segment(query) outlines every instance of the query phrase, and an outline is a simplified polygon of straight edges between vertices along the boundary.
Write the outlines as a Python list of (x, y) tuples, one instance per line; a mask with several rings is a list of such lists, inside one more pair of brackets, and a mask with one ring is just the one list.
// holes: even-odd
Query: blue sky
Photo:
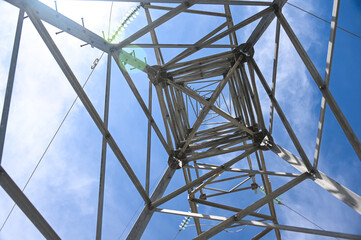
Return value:
[[(25, 192), (28, 197), (63, 239), (93, 239), (95, 235), (101, 143), (101, 135), (81, 103), (77, 102), (47, 153)], [(3, 166), (19, 186), (23, 186), (74, 99), (75, 94), (31, 23), (27, 18), (24, 23), (12, 103), (3, 159)], [(280, 59), (276, 95), (309, 158), (313, 159), (321, 96), (316, 86), (291, 45), (285, 33), (281, 31)], [(140, 107), (113, 61), (112, 74), (109, 129), (141, 182), (145, 182), (146, 136), (147, 121)], [(361, 40), (338, 29), (331, 80), (330, 89), (358, 137), (361, 138), (361, 115), (358, 110), (358, 105), (361, 101), (361, 67)], [(287, 204), (327, 230), (361, 234), (361, 216), (311, 181), (307, 180), (280, 198)], [(103, 239), (125, 239), (142, 206), (142, 200), (109, 148), (108, 150), (104, 213)], [(320, 170), (361, 196), (360, 177), (361, 165), (331, 111), (327, 109), (319, 166)], [(324, 72), (329, 34), (329, 25), (286, 4), (283, 11), (322, 76)], [(156, 29), (160, 43), (193, 43), (224, 21), (214, 17), (202, 17), (183, 13)], [(82, 42), (64, 34), (54, 35), (58, 30), (51, 26), (45, 25), (80, 82), (84, 83), (94, 59), (100, 56), (101, 52), (88, 46), (81, 48)], [(63, 1), (58, 0), (58, 8), (60, 12), (80, 23), (83, 16), (86, 27), (100, 35), (108, 26), (110, 3)], [(18, 10), (7, 3), (0, 1), (1, 34), (0, 55), (0, 98), (2, 102), (5, 89)], [(19, 209), (16, 208), (0, 235), (0, 239), (41, 239), (41, 235)], [(155, 213), (142, 239), (173, 239), (183, 217), (160, 214)], [(271, 79), (275, 23), (273, 23), (255, 47), (255, 58), (269, 83)], [(100, 115), (103, 116), (106, 60), (104, 55), (85, 89)], [(341, 1), (339, 25), (361, 36), (361, 3), (357, 0)], [(151, 187), (155, 184), (167, 165), (167, 155), (153, 131), (152, 138), (152, 154)], [(307, 1), (293, 0), (289, 1), (331, 21), (332, 1)], [(315, 227), (282, 206), (276, 206), (280, 224)], [(274, 137), (276, 142), (296, 154), (296, 152), (280, 121), (276, 116)], [(269, 170), (296, 172), (272, 153), (266, 152), (266, 162)], [(144, 100), (148, 99), (148, 79), (145, 74), (134, 71), (129, 71)], [(114, 3), (111, 25), (116, 26), (133, 4)], [(232, 7), (233, 19), (236, 24), (260, 9), (256, 7)], [(247, 238), (256, 234), (260, 229), (249, 227), (238, 233), (221, 233), (213, 239), (232, 239), (243, 236)], [(13, 203), (4, 191), (0, 189), (0, 225), (5, 218)], [(165, 208), (188, 211), (187, 195), (183, 194), (163, 206)], [(140, 9), (140, 14), (124, 33), (128, 36), (142, 27), (146, 22), (144, 11)], [(266, 124), (268, 120), (269, 100), (259, 84), (259, 91)], [(168, 188), (168, 193), (184, 184), (182, 173), (178, 170)], [(287, 232), (282, 232), (283, 239), (328, 239)], [(163, 131), (162, 121), (158, 104), (154, 96), (153, 101), (154, 119)], [(190, 239), (196, 235), (195, 228), (191, 226), (180, 233), (177, 239)], [(250, 200), (262, 198), (261, 194), (235, 195), (225, 201), (243, 201), (245, 195)], [(244, 43), (255, 24), (237, 32), (239, 42)], [(143, 49), (150, 66), (156, 64), (154, 53), (151, 49)], [(163, 53), (166, 62), (183, 49), (166, 49)], [(273, 189), (284, 184), (285, 180), (271, 177)], [(214, 49), (201, 51), (196, 56), (224, 51)], [(193, 9), (223, 10), (219, 7), (197, 6)], [(165, 11), (151, 11), (153, 20), (162, 15)], [(150, 37), (146, 34), (137, 43), (150, 43)], [(202, 213), (222, 214), (222, 212), (212, 212), (207, 208), (199, 208)], [(233, 156), (229, 154), (223, 158), (219, 157), (214, 161), (223, 161)], [(265, 239), (275, 239), (273, 231)], [(52, 7), (54, 1), (44, 1)], [(219, 42), (227, 42), (227, 37)]]

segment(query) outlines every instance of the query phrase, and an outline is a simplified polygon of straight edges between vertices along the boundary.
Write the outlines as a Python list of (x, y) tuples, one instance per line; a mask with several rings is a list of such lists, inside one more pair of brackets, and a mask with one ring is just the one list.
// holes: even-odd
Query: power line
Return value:
[[(312, 16), (329, 24), (330, 24), (332, 23), (328, 21), (308, 11), (302, 8), (288, 2), (286, 3), (293, 7), (298, 9)], [(335, 26), (338, 28), (356, 37), (361, 39), (361, 36), (358, 35), (350, 31), (338, 26)]]
[[(120, 239), (125, 232), (131, 222), (135, 216), (137, 212), (138, 212), (140, 208), (143, 204), (143, 202), (141, 202), (139, 206), (135, 212), (134, 213), (132, 217), (129, 221), (126, 226), (123, 230), (119, 237), (117, 238)], [(165, 171), (168, 166), (166, 165), (162, 171), (161, 170), (160, 174), (155, 182), (153, 183), (152, 188), (154, 187), (157, 182), (158, 182), (161, 177), (163, 172)]]
[[(79, 97), (77, 96), (68, 110), (66, 114), (62, 120), (59, 126), (55, 132), (53, 136), (45, 149), (39, 160), (31, 174), (22, 190), (23, 193), (31, 180), (43, 159), (58, 133), (74, 106)], [(15, 202), (12, 207), (5, 220), (0, 229), (0, 233), (2, 231), (14, 209), (16, 205)], [(97, 65), (97, 63), (92, 69), (85, 82), (82, 87), (84, 89), (95, 69)], [(97, 58), (99, 62), (102, 57), (103, 57), (104, 53), (104, 51), (99, 58)]]

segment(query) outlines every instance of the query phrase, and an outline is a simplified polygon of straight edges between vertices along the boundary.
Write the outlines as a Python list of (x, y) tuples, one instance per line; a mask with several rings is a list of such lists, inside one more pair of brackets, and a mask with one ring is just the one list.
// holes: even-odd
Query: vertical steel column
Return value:
[(252, 57), (251, 62), (257, 74), (257, 75), (269, 97), (275, 108), (279, 116), (289, 135), (294, 144), (304, 163), (308, 170), (309, 172), (313, 169), (311, 164), (307, 156), (298, 139), (289, 122), (288, 121), (279, 104), (275, 97), (273, 95), (271, 90), (268, 85), (259, 68), (253, 58)]
[[(98, 210), (97, 219), (96, 240), (101, 239), (102, 229), (103, 208), (104, 202), (104, 194), (105, 180), (106, 162), (107, 144), (106, 139), (103, 135), (102, 146), (101, 159), (100, 178), (99, 187)], [(107, 64), (106, 85), (105, 97), (104, 114), (104, 123), (106, 128), (108, 128), (109, 104), (110, 93), (111, 59), (111, 54), (108, 54)]]
[(26, 6), (26, 11), (29, 17), (51, 53), (76, 93), (91, 117), (101, 133), (106, 137), (107, 141), (113, 152), (126, 172), (132, 182), (143, 199), (146, 203), (150, 203), (150, 200), (139, 180), (116, 143), (114, 139), (110, 133), (105, 126), (104, 123), (97, 112), (90, 100), (82, 88), (77, 79), (62, 55), (43, 24), (40, 19), (35, 12), (30, 6)]
[[(278, 61), (279, 43), (280, 35), (280, 23), (277, 19), (276, 29), (275, 42), (274, 57), (273, 66), (272, 85), (272, 92), (273, 96), (275, 96), (276, 84), (277, 69)], [(274, 107), (272, 101), (271, 104), (270, 109), (269, 128), (269, 133), (272, 134), (273, 128), (273, 119)]]
[(0, 165), (1, 165), (6, 131), (9, 113), (10, 106), (13, 87), (16, 67), (17, 61), (20, 42), (22, 28), (23, 24), (24, 14), (24, 10), (20, 9), (19, 13), (17, 26), (16, 31), (11, 60), (6, 91), (5, 96), (0, 127)]
[(283, 28), (284, 29), (306, 67), (310, 73), (316, 84), (320, 90), (326, 101), (333, 113), (349, 141), (358, 157), (361, 161), (361, 144), (355, 133), (337, 103), (333, 96), (325, 84), (322, 78), (311, 60), (287, 21), (281, 11), (275, 11), (276, 14)]
[[(330, 79), (332, 63), (334, 46), (336, 34), (337, 25), (340, 0), (334, 0), (333, 10), (332, 15), (331, 30), (328, 48), (327, 58), (326, 62), (325, 79), (325, 83), (327, 88), (328, 88)], [(314, 157), (314, 168), (316, 168), (317, 170), (320, 149), (322, 137), (324, 123), (326, 107), (326, 100), (324, 96), (322, 96), (321, 105), (321, 109), (319, 121), (318, 126), (318, 131), (317, 135), (315, 152)]]

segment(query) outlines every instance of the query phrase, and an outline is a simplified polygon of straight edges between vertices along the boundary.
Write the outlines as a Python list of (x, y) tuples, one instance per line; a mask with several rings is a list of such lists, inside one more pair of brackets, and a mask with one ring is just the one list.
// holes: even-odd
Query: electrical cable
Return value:
[[(31, 180), (43, 159), (58, 133), (74, 106), (79, 97), (77, 96), (68, 110), (66, 114), (62, 120), (59, 126), (55, 132), (53, 136), (45, 149), (39, 160), (31, 174), (22, 190), (23, 193)], [(5, 220), (0, 229), (0, 233), (2, 231), (14, 209), (16, 205), (15, 202), (12, 207)], [(97, 63), (92, 69), (85, 82), (82, 86), (83, 90), (84, 89), (95, 69), (98, 64)], [(104, 55), (104, 51), (99, 58), (96, 58), (100, 60)]]
[[(320, 229), (325, 231), (325, 229), (315, 223), (300, 213), (293, 209), (284, 203), (282, 202), (278, 204), (281, 205), (282, 205), (286, 207), (290, 210), (297, 214), (312, 224)], [(339, 238), (334, 238), (337, 239)]]
[[(131, 222), (135, 216), (137, 212), (138, 212), (140, 208), (143, 204), (143, 202), (141, 202), (141, 203), (137, 209), (134, 213), (132, 217), (129, 221), (126, 226), (123, 230), (119, 237), (116, 239), (120, 239)], [(162, 171), (161, 172), (157, 179), (152, 186), (152, 189), (155, 185), (159, 180), (162, 174), (168, 166), (166, 165)]]
[(110, 13), (109, 15), (108, 30), (107, 39), (109, 39), (110, 32), (111, 20), (113, 5), (113, 0), (111, 3)]
[[(288, 2), (286, 3), (293, 7), (302, 11), (312, 16), (329, 24), (330, 24), (332, 23), (328, 21), (308, 11), (307, 11), (304, 9)], [(335, 26), (338, 28), (356, 37), (361, 39), (361, 36), (358, 35), (350, 31), (338, 26)]]
[[(24, 192), (30, 181), (35, 173), (51, 145), (57, 135), (75, 104), (79, 97), (77, 95), (76, 97), (65, 115), (50, 141), (44, 151), (35, 167), (27, 181), (22, 190), (22, 192)], [(104, 52), (103, 51), (99, 58), (95, 59), (92, 66), (91, 67), (91, 71), (82, 87), (82, 89), (84, 89), (99, 62), (102, 58), (104, 54)], [(12, 207), (0, 229), (0, 233), (2, 231), (14, 209), (16, 205), (15, 202)], [(109, 16), (108, 37), (109, 37), (110, 26), (112, 11), (113, 6), (113, 2), (112, 2)], [(56, 0), (55, 3), (56, 5)], [(57, 4), (56, 7), (57, 9)]]

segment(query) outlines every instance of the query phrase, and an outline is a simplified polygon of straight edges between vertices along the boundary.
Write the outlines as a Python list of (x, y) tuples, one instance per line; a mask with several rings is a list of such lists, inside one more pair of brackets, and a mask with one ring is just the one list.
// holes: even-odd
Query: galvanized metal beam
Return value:
[(361, 239), (361, 235), (356, 235), (337, 232), (329, 231), (314, 229), (299, 227), (285, 225), (281, 225), (270, 223), (266, 223), (257, 221), (253, 221), (241, 220), (237, 222), (244, 225), (263, 227), (265, 227), (268, 229), (277, 229), (281, 230), (297, 232), (316, 235), (322, 236), (326, 236), (335, 238), (352, 239)]
[(269, 87), (259, 68), (253, 58), (252, 57), (251, 62), (258, 76), (258, 77), (262, 84), (269, 97), (275, 108), (280, 118), (288, 133), (296, 148), (298, 152), (301, 156), (303, 161), (304, 161), (306, 167), (307, 167), (308, 171), (312, 171), (312, 166), (298, 139), (291, 126), (281, 108), (278, 102), (272, 93), (272, 91)]
[[(328, 88), (331, 74), (332, 61), (333, 57), (333, 52), (335, 44), (336, 33), (338, 17), (339, 8), (340, 4), (340, 0), (334, 0), (332, 15), (331, 29), (329, 42), (326, 63), (325, 78), (325, 82), (326, 88)], [(321, 143), (324, 124), (325, 115), (326, 109), (326, 100), (324, 96), (322, 96), (321, 105), (321, 109), (320, 116), (318, 124), (318, 128), (314, 158), (314, 162), (313, 166), (317, 169)]]
[(205, 174), (191, 182), (176, 190), (170, 193), (162, 198), (152, 202), (151, 206), (153, 207), (157, 207), (175, 197), (191, 188), (200, 184), (205, 180), (211, 177), (229, 167), (251, 154), (258, 149), (255, 147), (251, 149), (246, 151), (240, 155), (225, 163), (213, 170)]
[[(97, 222), (96, 235), (96, 239), (99, 240), (102, 238), (102, 226), (103, 214), (104, 196), (105, 180), (106, 164), (107, 144), (106, 139), (103, 135), (102, 143), (101, 160), (100, 172), (99, 191), (98, 203)], [(109, 111), (110, 91), (111, 69), (111, 56), (112, 55), (108, 54), (107, 64), (106, 83), (105, 97), (104, 112), (104, 123), (106, 128), (108, 129)]]
[(17, 205), (34, 225), (41, 233), (46, 239), (56, 240), (61, 239), (44, 218), (16, 184), (2, 167), (0, 165), (0, 184), (1, 186)]
[[(134, 225), (133, 226), (129, 234), (126, 239), (129, 240), (137, 240), (141, 238), (154, 212), (155, 212), (155, 208), (151, 208), (150, 206), (146, 204), (143, 209)], [(175, 172), (175, 169), (172, 169), (168, 167), (157, 186), (152, 194), (151, 199), (153, 201), (157, 200), (157, 199), (161, 198), (169, 184)]]
[(307, 173), (303, 173), (303, 174), (287, 183), (261, 199), (252, 204), (248, 207), (214, 227), (204, 232), (194, 239), (197, 240), (209, 239), (224, 229), (229, 227), (233, 224), (241, 220), (250, 213), (271, 201), (275, 198), (294, 187), (311, 176)]
[(140, 182), (135, 174), (124, 156), (110, 133), (107, 129), (90, 100), (82, 88), (74, 74), (70, 68), (62, 55), (43, 24), (40, 19), (36, 14), (32, 7), (27, 5), (26, 7), (26, 11), (29, 17), (56, 61), (67, 78), (69, 82), (80, 99), (84, 105), (89, 114), (100, 131), (107, 140), (108, 143), (117, 158), (121, 164), (136, 188), (146, 203), (150, 203), (150, 200)]
[[(312, 179), (320, 186), (329, 192), (334, 196), (349, 206), (361, 215), (361, 197), (344, 186), (340, 184), (320, 171), (315, 170)], [(306, 167), (301, 159), (285, 149), (278, 145), (274, 144), (271, 150), (280, 157), (297, 169), (298, 171), (303, 172), (307, 171)]]
[(320, 90), (326, 101), (332, 111), (338, 122), (345, 134), (358, 157), (361, 162), (361, 144), (355, 133), (334, 98), (329, 89), (325, 84), (319, 73), (303, 47), (284, 16), (280, 11), (275, 11), (276, 14), (282, 26), (295, 48), (314, 80), (317, 86)]
[(10, 108), (12, 93), (14, 82), (16, 68), (19, 49), (21, 35), (23, 23), (24, 15), (24, 10), (20, 9), (18, 19), (15, 36), (13, 48), (10, 65), (7, 84), (5, 93), (5, 97), (3, 105), (3, 109), (2, 114), (0, 126), (0, 165), (1, 165), (4, 147), (6, 131)]
[(174, 17), (180, 13), (184, 10), (190, 7), (196, 3), (201, 0), (189, 0), (185, 2), (183, 2), (177, 7), (160, 17), (130, 36), (122, 41), (118, 44), (117, 43), (113, 49), (118, 50), (125, 47), (126, 46), (144, 35), (162, 24), (167, 21)]
[[(234, 5), (241, 5), (260, 6), (270, 6), (272, 3), (268, 1), (244, 1), (232, 0), (228, 1), (214, 0), (203, 0), (199, 1), (199, 4), (218, 4), (225, 5), (223, 4)], [(113, 2), (134, 2), (153, 3), (182, 3), (185, 1), (183, 0), (116, 0)], [(98, 1), (96, 0), (82, 0), (85, 1)], [(101, 0), (104, 1), (113, 1), (111, 0)]]

